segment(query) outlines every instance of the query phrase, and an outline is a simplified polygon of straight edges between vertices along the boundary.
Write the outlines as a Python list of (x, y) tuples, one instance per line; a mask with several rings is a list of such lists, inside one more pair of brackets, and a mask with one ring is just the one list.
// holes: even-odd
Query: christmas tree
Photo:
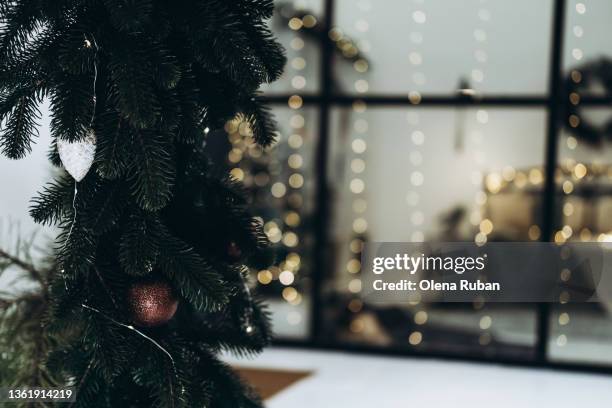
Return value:
[(250, 216), (242, 187), (209, 162), (205, 141), (234, 116), (248, 123), (254, 140), (265, 148), (274, 141), (274, 121), (256, 94), (261, 84), (279, 78), (285, 62), (284, 53), (264, 24), (273, 12), (272, 0), (0, 0), (0, 149), (10, 158), (21, 158), (29, 152), (36, 137), (41, 104), (48, 100), (51, 117), (51, 162), (66, 169), (34, 199), (30, 214), (40, 223), (58, 224), (57, 259), (49, 278), (44, 329), (51, 349), (45, 363), (55, 386), (71, 385), (77, 388), (77, 407), (260, 407), (258, 399), (217, 356), (223, 349), (246, 354), (260, 351), (271, 338), (265, 311), (251, 294), (245, 280), (249, 267), (265, 267), (267, 242), (259, 224)]

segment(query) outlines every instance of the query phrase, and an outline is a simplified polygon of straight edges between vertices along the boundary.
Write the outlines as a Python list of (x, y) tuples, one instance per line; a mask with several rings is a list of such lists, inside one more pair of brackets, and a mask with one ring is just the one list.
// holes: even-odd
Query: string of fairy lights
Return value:
[[(314, 15), (299, 13), (308, 10), (308, 1), (294, 1), (294, 10), (301, 16), (288, 18), (287, 24), (291, 37), (288, 43), (287, 85), (292, 90), (287, 102), (286, 135), (281, 136), (276, 152), (269, 155), (249, 141), (250, 131), (247, 125), (236, 120), (228, 122), (226, 128), (232, 147), (227, 160), (234, 165), (230, 173), (238, 179), (269, 191), (269, 195), (282, 204), (282, 214), (263, 220), (264, 230), (271, 242), (287, 250), (277, 265), (256, 272), (259, 285), (281, 284), (281, 297), (291, 306), (303, 305), (300, 270), (305, 269), (301, 226), (305, 223), (303, 210), (306, 180), (305, 164), (310, 160), (305, 150), (307, 113), (302, 96), (309, 85), (306, 72), (309, 62), (304, 51), (306, 29), (316, 28), (318, 21)], [(370, 64), (367, 57), (372, 45), (365, 37), (372, 28), (368, 18), (375, 6), (374, 0), (359, 0), (354, 3), (357, 11), (351, 25), (357, 35), (355, 41), (339, 27), (332, 28), (328, 35), (336, 48), (352, 65), (350, 92), (357, 95), (350, 111), (345, 193), (350, 197), (349, 221), (346, 228), (350, 236), (344, 245), (345, 256), (341, 259), (343, 278), (337, 281), (349, 296), (346, 306), (350, 314), (348, 330), (355, 335), (366, 335), (376, 329), (376, 321), (368, 317), (359, 295), (362, 289), (360, 256), (369, 231), (367, 184), (368, 151), (369, 134), (373, 125), (372, 110), (361, 98), (370, 92)], [(427, 223), (434, 222), (426, 217), (427, 209), (421, 207), (425, 182), (423, 155), (429, 141), (423, 121), (425, 117), (419, 106), (428, 79), (423, 68), (426, 55), (425, 36), (428, 19), (435, 20), (434, 12), (426, 8), (426, 0), (411, 0), (409, 46), (405, 57), (410, 63), (408, 99), (413, 106), (406, 113), (406, 135), (410, 141), (406, 192), (407, 220), (411, 227), (409, 237), (412, 242), (424, 242)], [(476, 165), (470, 179), (476, 190), (468, 217), (473, 229), (473, 241), (485, 245), (503, 227), (491, 214), (492, 196), (519, 191), (527, 197), (536, 197), (542, 193), (544, 179), (543, 166), (527, 168), (507, 166), (489, 171), (483, 146), (484, 137), (489, 129), (490, 111), (483, 107), (463, 110), (475, 124), (467, 136), (469, 148), (463, 156)], [(569, 219), (579, 211), (573, 197), (582, 182), (603, 176), (612, 177), (611, 167), (577, 162), (571, 158), (562, 158), (555, 176), (560, 189), (566, 197), (562, 207), (564, 222), (554, 233), (554, 242), (608, 240), (612, 236), (585, 226), (578, 229), (575, 221)], [(486, 0), (478, 0), (478, 5), (472, 12), (477, 22), (470, 34), (473, 42), (471, 66), (467, 72), (469, 79), (458, 91), (462, 95), (478, 98), (487, 82), (488, 76), (495, 73), (487, 69), (491, 46), (489, 42), (490, 26), (493, 16)], [(437, 311), (426, 309), (426, 305), (416, 296), (409, 304), (414, 325), (405, 340), (411, 347), (423, 347), (427, 341), (423, 326), (437, 319)], [(495, 314), (481, 298), (472, 303), (471, 319), (478, 328), (478, 344), (484, 348), (492, 345)], [(565, 305), (569, 300), (567, 293), (561, 293), (559, 298), (560, 310), (555, 316), (559, 331), (570, 324), (570, 314)], [(303, 308), (294, 307), (285, 316), (289, 325), (298, 325), (304, 322)], [(266, 161), (267, 170), (251, 174), (242, 163), (253, 159)], [(524, 237), (536, 242), (542, 238), (541, 228), (533, 221)], [(578, 18), (587, 12), (586, 0), (573, 0), (572, 9)], [(575, 64), (583, 60), (583, 51), (578, 44), (568, 52)], [(570, 34), (579, 40), (585, 35), (584, 23), (572, 26)], [(579, 142), (575, 136), (567, 136), (563, 143), (571, 151), (577, 150)], [(561, 348), (568, 343), (567, 333), (560, 332), (553, 340)], [(577, 68), (570, 72), (570, 80), (580, 84), (583, 75)], [(581, 95), (573, 91), (569, 96), (569, 102), (577, 107), (581, 102)], [(572, 113), (567, 119), (569, 126), (577, 127), (582, 118)], [(571, 270), (562, 269), (559, 278), (566, 283), (571, 277)]]
[[(482, 93), (485, 80), (486, 66), (488, 59), (487, 47), (488, 43), (488, 33), (487, 29), (491, 19), (491, 13), (487, 6), (487, 0), (480, 0), (480, 6), (476, 11), (477, 24), (473, 32), (475, 47), (473, 54), (473, 67), (470, 73), (471, 87), (467, 89), (461, 89), (460, 92), (470, 96)], [(500, 177), (497, 173), (489, 173), (485, 179), (481, 171), (476, 171), (472, 176), (472, 182), (481, 188), (476, 192), (474, 200), (477, 208), (469, 217), (472, 224), (478, 226), (478, 231), (474, 238), (475, 243), (479, 245), (485, 244), (494, 228), (493, 223), (489, 218), (483, 218), (483, 209), (487, 202), (487, 193), (482, 189), (487, 188), (495, 190)], [(477, 166), (483, 168), (485, 161), (485, 154), (480, 148), (489, 120), (489, 111), (481, 107), (475, 111), (476, 128), (471, 135), (472, 157)], [(477, 298), (472, 304), (473, 309), (478, 313), (478, 326), (481, 331), (478, 340), (479, 344), (484, 347), (489, 345), (492, 340), (491, 330), (493, 319), (486, 309), (484, 299)], [(486, 276), (481, 276), (480, 279), (486, 280)]]
[[(282, 291), (282, 298), (294, 308), (287, 315), (287, 322), (291, 325), (299, 325), (303, 319), (301, 309), (297, 307), (303, 302), (303, 296), (296, 284), (298, 275), (302, 266), (302, 247), (299, 229), (303, 221), (302, 209), (304, 204), (304, 196), (303, 191), (305, 180), (303, 171), (304, 159), (303, 151), (305, 142), (306, 122), (302, 98), (300, 94), (308, 84), (304, 73), (308, 63), (304, 57), (305, 39), (302, 30), (314, 28), (318, 23), (316, 17), (310, 14), (306, 14), (301, 17), (292, 17), (287, 24), (293, 34), (289, 44), (293, 52), (288, 62), (288, 74), (291, 88), (294, 94), (290, 96), (287, 102), (291, 112), (289, 120), (290, 134), (287, 140), (288, 154), (282, 166), (288, 170), (286, 183), (279, 182), (275, 184), (279, 190), (285, 189), (287, 209), (283, 216), (282, 243), (289, 251), (285, 257), (278, 265), (279, 271), (278, 280), (284, 287)], [(294, 7), (296, 12), (301, 12), (308, 8), (308, 2), (296, 1)]]
[[(421, 115), (418, 109), (409, 109), (406, 119), (408, 124), (407, 131), (410, 136), (411, 148), (409, 155), (409, 160), (412, 167), (409, 178), (409, 186), (406, 196), (406, 202), (410, 209), (409, 213), (409, 221), (412, 226), (412, 230), (410, 238), (410, 242), (422, 242), (426, 239), (422, 229), (426, 220), (423, 212), (419, 206), (421, 196), (420, 191), (423, 187), (425, 179), (421, 166), (423, 162), (422, 149), (426, 142), (426, 135), (421, 123)], [(420, 70), (424, 61), (423, 50), (423, 44), (424, 40), (423, 27), (427, 20), (427, 11), (423, 0), (413, 0), (411, 13), (412, 29), (409, 35), (410, 45), (408, 56), (408, 60), (412, 68), (411, 77), (412, 88), (409, 92), (409, 100), (414, 105), (418, 105), (421, 100), (421, 91), (427, 80), (426, 75)], [(420, 295), (416, 292), (410, 300), (409, 304), (413, 312), (413, 323), (417, 326), (425, 325), (429, 317), (420, 300)], [(419, 346), (423, 341), (423, 331), (415, 329), (408, 336), (408, 343), (412, 346)]]
[[(226, 131), (232, 147), (227, 160), (234, 166), (230, 172), (235, 178), (244, 182), (247, 187), (254, 184), (256, 188), (269, 191), (272, 200), (276, 200), (273, 206), (281, 213), (269, 219), (261, 219), (265, 233), (272, 244), (284, 248), (282, 252), (283, 256), (276, 265), (257, 271), (256, 278), (259, 285), (267, 286), (277, 281), (282, 287), (281, 298), (292, 307), (285, 316), (287, 323), (292, 326), (300, 325), (303, 320), (302, 308), (298, 307), (304, 302), (300, 287), (300, 271), (303, 266), (303, 240), (299, 232), (303, 223), (304, 191), (306, 181), (304, 173), (307, 114), (304, 108), (301, 94), (307, 85), (306, 71), (308, 62), (305, 57), (306, 40), (302, 30), (315, 28), (318, 22), (315, 16), (302, 13), (310, 7), (307, 1), (294, 1), (291, 12), (300, 13), (301, 17), (289, 17), (287, 24), (290, 37), (288, 41), (288, 61), (286, 72), (292, 94), (287, 101), (289, 111), (287, 124), (288, 135), (279, 134), (277, 143), (271, 153), (265, 152), (251, 141), (252, 133), (247, 124), (236, 118), (226, 124)], [(252, 166), (248, 164), (254, 161), (259, 163), (255, 173), (251, 175)]]
[[(350, 143), (349, 189), (352, 204), (351, 223), (351, 229), (348, 250), (349, 255), (346, 264), (346, 271), (349, 275), (347, 289), (353, 296), (349, 301), (347, 308), (354, 316), (349, 325), (349, 330), (353, 333), (361, 333), (367, 328), (361, 313), (364, 303), (356, 296), (362, 291), (360, 275), (361, 269), (360, 258), (368, 228), (366, 213), (368, 204), (366, 198), (366, 183), (363, 177), (367, 167), (367, 134), (369, 130), (368, 108), (365, 102), (358, 100), (352, 104)], [(355, 43), (343, 34), (342, 30), (336, 27), (330, 31), (330, 37), (346, 57), (351, 57), (359, 51), (365, 54), (369, 53), (370, 47), (369, 41), (363, 39)], [(354, 89), (359, 95), (367, 92), (369, 88), (367, 77), (369, 70), (369, 65), (366, 59), (360, 58), (353, 62), (353, 69), (355, 74)], [(357, 32), (364, 34), (368, 32), (371, 27), (366, 17), (372, 8), (371, 0), (361, 0), (356, 4), (359, 12), (354, 22), (354, 27)]]
[[(468, 95), (474, 95), (482, 91), (482, 85), (485, 80), (485, 68), (488, 60), (487, 45), (487, 25), (491, 18), (491, 13), (486, 7), (486, 0), (481, 0), (481, 7), (477, 11), (478, 23), (473, 32), (475, 47), (473, 54), (474, 65), (471, 74), (472, 86), (466, 90), (459, 90)], [(486, 244), (488, 235), (493, 232), (493, 225), (491, 220), (482, 218), (483, 209), (487, 202), (487, 195), (484, 188), (495, 191), (499, 181), (498, 173), (490, 173), (484, 178), (482, 172), (475, 172), (472, 176), (472, 182), (476, 185), (482, 187), (476, 193), (474, 199), (477, 209), (470, 215), (470, 220), (473, 225), (478, 226), (478, 231), (473, 240), (478, 244)], [(484, 152), (478, 149), (482, 142), (489, 119), (489, 111), (484, 108), (478, 108), (475, 113), (476, 128), (471, 134), (472, 156), (475, 163), (481, 168), (484, 164), (485, 156)]]
[[(556, 346), (561, 347), (566, 347), (568, 340), (568, 336), (563, 330), (570, 322), (569, 310), (564, 306), (569, 300), (567, 292), (562, 292), (559, 297), (559, 305), (557, 319), (556, 323), (558, 326), (559, 333), (555, 341)], [(587, 176), (588, 170), (584, 164), (578, 163), (571, 159), (562, 160), (562, 166), (570, 168), (576, 180), (580, 180)], [(573, 234), (573, 230), (569, 224), (565, 223), (560, 230), (555, 232), (554, 238), (555, 242), (562, 243), (571, 238)], [(586, 4), (582, 1), (577, 1), (574, 5), (572, 13), (574, 18), (578, 19), (586, 13)], [(565, 220), (572, 216), (575, 210), (573, 204), (568, 200), (564, 200), (562, 211)], [(577, 46), (571, 50), (572, 63), (579, 63), (583, 57), (583, 50)], [(577, 24), (572, 27), (572, 34), (578, 43), (584, 34), (584, 30), (583, 25)], [(572, 193), (574, 189), (574, 183), (569, 179), (564, 179), (561, 185), (564, 194), (568, 195)], [(570, 80), (577, 84), (582, 81), (582, 74), (579, 70), (573, 69), (570, 74)], [(566, 145), (569, 150), (575, 150), (578, 146), (578, 140), (573, 136), (569, 136), (566, 140)], [(569, 126), (574, 127), (578, 126), (581, 120), (579, 116), (575, 114), (571, 114), (567, 119)], [(569, 96), (569, 102), (577, 107), (580, 103), (581, 95), (576, 92), (572, 92)], [(561, 281), (566, 282), (571, 279), (571, 269), (563, 268), (560, 272), (560, 277)], [(591, 236), (590, 230), (583, 228), (580, 235), (583, 240), (587, 238), (590, 240)]]

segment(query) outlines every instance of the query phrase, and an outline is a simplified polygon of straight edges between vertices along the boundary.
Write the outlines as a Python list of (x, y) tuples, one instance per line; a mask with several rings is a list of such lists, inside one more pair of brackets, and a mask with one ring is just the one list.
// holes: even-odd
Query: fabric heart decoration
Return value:
[(71, 142), (60, 139), (57, 142), (57, 148), (62, 163), (67, 172), (78, 182), (82, 180), (87, 174), (93, 163), (96, 150), (96, 137), (94, 132), (92, 129), (82, 141)]

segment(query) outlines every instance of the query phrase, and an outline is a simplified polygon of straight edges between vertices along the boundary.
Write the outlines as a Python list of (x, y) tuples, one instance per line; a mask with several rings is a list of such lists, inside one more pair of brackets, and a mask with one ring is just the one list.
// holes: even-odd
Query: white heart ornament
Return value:
[(71, 142), (60, 139), (57, 142), (57, 148), (62, 163), (67, 172), (78, 182), (82, 180), (87, 174), (93, 163), (96, 150), (96, 136), (92, 129), (82, 141)]

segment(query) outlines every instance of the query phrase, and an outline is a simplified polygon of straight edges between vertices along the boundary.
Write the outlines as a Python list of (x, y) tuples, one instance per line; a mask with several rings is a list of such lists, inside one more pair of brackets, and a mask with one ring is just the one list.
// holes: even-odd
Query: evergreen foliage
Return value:
[[(25, 239), (18, 237), (10, 248), (0, 248), (0, 277), (5, 281), (11, 281), (14, 285), (23, 289), (16, 291), (0, 290), (0, 351), (0, 384), (5, 387), (20, 388), (25, 384), (37, 387), (50, 387), (58, 385), (56, 380), (44, 364), (53, 340), (47, 336), (41, 328), (48, 304), (48, 279), (55, 271), (55, 263), (52, 257), (37, 250), (34, 244), (36, 236), (32, 236)], [(17, 408), (38, 407), (42, 405), (24, 402), (14, 404)], [(7, 233), (16, 233), (15, 229), (9, 226)]]
[[(239, 184), (213, 168), (204, 148), (207, 136), (237, 114), (250, 124), (254, 140), (265, 147), (273, 143), (275, 123), (256, 93), (262, 83), (274, 81), (281, 75), (285, 60), (283, 49), (276, 43), (265, 23), (274, 9), (271, 0), (0, 0), (0, 147), (6, 156), (17, 159), (27, 154), (36, 140), (41, 102), (48, 101), (51, 114), (51, 161), (58, 166), (57, 140), (79, 141), (93, 129), (98, 142), (94, 164), (79, 186), (75, 200), (75, 183), (66, 173), (47, 185), (33, 200), (31, 215), (37, 222), (58, 225), (57, 258), (58, 272), (48, 284), (45, 329), (53, 346), (45, 366), (60, 383), (78, 387), (77, 407), (260, 407), (258, 399), (215, 354), (226, 349), (243, 355), (260, 351), (269, 342), (270, 332), (264, 307), (247, 293), (244, 284), (246, 268), (265, 259), (267, 241), (259, 224), (249, 215), (247, 202)], [(140, 279), (168, 280), (181, 300), (175, 318), (159, 328), (139, 329), (167, 351), (172, 359), (150, 341), (113, 321), (132, 324), (126, 303), (126, 290)], [(231, 242), (242, 250), (238, 258), (227, 254)]]

